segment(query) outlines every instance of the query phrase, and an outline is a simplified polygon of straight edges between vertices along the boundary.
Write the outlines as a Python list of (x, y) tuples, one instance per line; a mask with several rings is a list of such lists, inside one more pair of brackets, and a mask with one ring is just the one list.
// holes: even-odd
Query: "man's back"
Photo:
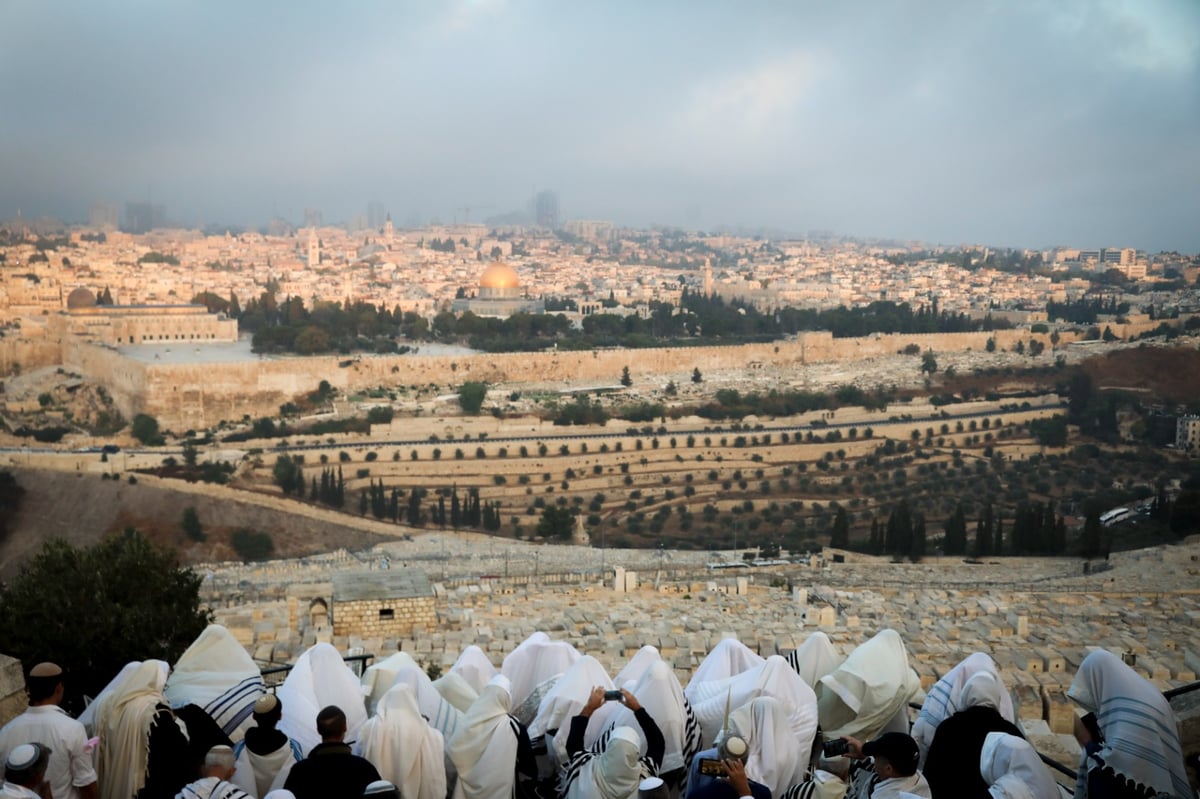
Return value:
[(52, 750), (45, 780), (50, 783), (54, 799), (76, 799), (79, 795), (78, 787), (95, 783), (96, 775), (90, 754), (86, 750), (87, 735), (82, 724), (73, 719), (60, 708), (54, 705), (31, 706), (0, 730), (0, 763), (3, 763), (9, 752), (18, 745), (35, 742), (46, 744)]
[(293, 766), (284, 787), (300, 799), (358, 799), (370, 783), (382, 779), (375, 768), (367, 759), (352, 754), (350, 746), (343, 743), (322, 743), (312, 749), (306, 758)]

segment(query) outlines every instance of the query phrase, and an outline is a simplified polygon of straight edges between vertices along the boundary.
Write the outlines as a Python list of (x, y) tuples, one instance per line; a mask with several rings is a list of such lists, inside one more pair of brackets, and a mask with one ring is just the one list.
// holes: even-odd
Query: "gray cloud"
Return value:
[(45, 213), (81, 218), (92, 201), (154, 198), (180, 219), (259, 222), (276, 212), (298, 218), (304, 206), (321, 207), (331, 219), (361, 213), (368, 199), (382, 199), (399, 220), (414, 212), (449, 219), (460, 205), (520, 208), (535, 188), (557, 187), (567, 214), (635, 224), (761, 225), (793, 230), (829, 228), (852, 234), (1033, 246), (1064, 243), (1200, 250), (1200, 136), (1200, 5), (1188, 0), (1065, 0), (1060, 3), (932, 0), (905, 4), (556, 3), (509, 0), (357, 4), (196, 2), (66, 3), (8, 0), (0, 42), (0, 216)]

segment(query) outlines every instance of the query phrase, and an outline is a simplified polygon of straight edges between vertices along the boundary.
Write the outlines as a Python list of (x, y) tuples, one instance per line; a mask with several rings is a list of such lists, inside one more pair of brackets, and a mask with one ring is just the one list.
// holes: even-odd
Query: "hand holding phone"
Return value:
[(622, 691), (618, 689), (606, 690), (603, 695), (606, 702), (611, 701), (624, 701), (624, 696)]

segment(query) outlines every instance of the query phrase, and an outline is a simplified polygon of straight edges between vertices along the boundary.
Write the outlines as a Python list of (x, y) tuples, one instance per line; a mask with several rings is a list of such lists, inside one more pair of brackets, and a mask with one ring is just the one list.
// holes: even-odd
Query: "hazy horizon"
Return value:
[(330, 222), (355, 218), (378, 199), (397, 222), (483, 218), (524, 208), (536, 190), (556, 190), (563, 218), (607, 219), (622, 225), (832, 231), (854, 237), (1026, 247), (1071, 246), (1200, 252), (1200, 4), (1189, 0), (1100, 0), (873, 3), (851, 11), (842, 4), (633, 3), (571, 4), (501, 0), (361, 4), (335, 9), (307, 3), (153, 3), (124, 0), (103, 4), (9, 0), (0, 35), (0, 218), (47, 215), (85, 221), (92, 203), (161, 202), (173, 221), (258, 226), (276, 215), (298, 224), (309, 206)]

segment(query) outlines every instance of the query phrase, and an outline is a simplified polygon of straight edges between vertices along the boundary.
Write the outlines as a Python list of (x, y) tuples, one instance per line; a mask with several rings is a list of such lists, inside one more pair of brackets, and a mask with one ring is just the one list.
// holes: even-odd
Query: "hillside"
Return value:
[[(156, 543), (177, 549), (184, 564), (236, 557), (228, 541), (233, 530), (248, 528), (271, 534), (278, 557), (295, 557), (345, 547), (352, 550), (373, 545), (388, 536), (322, 520), (307, 507), (295, 502), (295, 512), (229, 498), (212, 485), (179, 483), (179, 488), (143, 477), (136, 485), (123, 481), (101, 479), (100, 475), (33, 470), (12, 470), (25, 492), (8, 540), (0, 544), (0, 578), (16, 573), (22, 560), (39, 551), (44, 541), (60, 537), (76, 545), (88, 545), (132, 525)], [(179, 526), (184, 507), (195, 506), (208, 539), (201, 544), (187, 540)]]

